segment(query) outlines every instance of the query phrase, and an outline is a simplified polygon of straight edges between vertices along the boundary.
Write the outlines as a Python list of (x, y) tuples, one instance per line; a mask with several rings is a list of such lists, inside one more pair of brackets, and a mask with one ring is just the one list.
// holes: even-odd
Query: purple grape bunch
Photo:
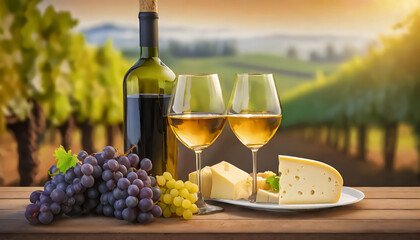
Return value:
[(31, 193), (30, 202), (25, 211), (25, 217), (31, 224), (49, 224), (62, 215), (75, 216), (92, 213), (125, 220), (129, 222), (138, 222), (144, 224), (152, 222), (154, 218), (162, 216), (162, 209), (156, 204), (162, 193), (157, 186), (155, 177), (148, 174), (152, 169), (152, 161), (147, 158), (140, 160), (137, 154), (132, 153), (127, 156), (118, 154), (112, 146), (107, 146), (100, 152), (90, 155), (85, 151), (80, 151), (77, 156), (78, 161), (74, 167), (70, 168), (64, 173), (60, 172), (56, 165), (52, 166), (49, 171), (54, 177), (45, 183), (43, 191), (38, 190)]

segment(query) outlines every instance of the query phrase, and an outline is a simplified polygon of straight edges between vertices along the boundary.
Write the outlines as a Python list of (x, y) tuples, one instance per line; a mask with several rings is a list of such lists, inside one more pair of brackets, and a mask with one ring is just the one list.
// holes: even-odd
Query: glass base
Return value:
[(248, 199), (249, 202), (254, 203), (256, 202), (256, 194), (251, 194)]
[(224, 211), (224, 209), (222, 207), (208, 204), (206, 204), (206, 206), (202, 208), (199, 208), (196, 214), (201, 215), (210, 214)]
[(222, 207), (208, 204), (203, 200), (202, 199), (198, 199), (196, 203), (198, 210), (196, 214), (201, 215), (210, 214), (218, 212), (222, 212), (224, 210)]

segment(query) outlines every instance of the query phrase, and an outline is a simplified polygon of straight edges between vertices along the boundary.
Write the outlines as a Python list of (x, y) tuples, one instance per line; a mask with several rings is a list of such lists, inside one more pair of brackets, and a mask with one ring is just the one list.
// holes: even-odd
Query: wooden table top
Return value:
[(317, 211), (293, 213), (278, 213), (258, 211), (222, 204), (225, 210), (224, 212), (208, 215), (194, 215), (192, 219), (187, 221), (180, 218), (160, 218), (148, 225), (130, 224), (118, 219), (101, 216), (65, 217), (55, 221), (50, 225), (30, 225), (24, 217), (25, 208), (29, 201), (28, 197), (33, 190), (43, 189), (40, 187), (0, 187), (0, 239), (41, 239), (45, 238), (92, 239), (102, 239), (120, 237), (126, 239), (137, 239), (145, 237), (149, 239), (219, 239), (224, 238), (235, 239), (356, 239), (420, 239), (420, 187), (361, 187), (357, 188), (365, 193), (366, 198), (360, 202), (353, 205)]

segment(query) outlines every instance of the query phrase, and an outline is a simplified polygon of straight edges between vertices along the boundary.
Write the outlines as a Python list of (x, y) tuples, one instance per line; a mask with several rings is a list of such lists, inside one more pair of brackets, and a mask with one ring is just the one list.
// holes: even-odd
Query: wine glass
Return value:
[(252, 151), (253, 167), (253, 172), (252, 193), (247, 200), (255, 203), (257, 191), (257, 151), (271, 139), (280, 125), (282, 117), (282, 113), (281, 106), (274, 81), (273, 74), (237, 74), (229, 106), (228, 120), (232, 130), (239, 140), (248, 148)]
[(168, 110), (168, 120), (171, 127), (177, 138), (187, 147), (194, 151), (196, 156), (197, 181), (199, 190), (197, 194), (197, 200), (198, 214), (206, 214), (224, 210), (220, 207), (211, 205), (205, 203), (202, 194), (201, 159), (202, 151), (213, 143), (222, 131), (226, 121), (226, 108), (224, 102), (221, 88), (217, 74), (190, 74), (188, 75), (179, 75), (175, 83), (171, 97)]

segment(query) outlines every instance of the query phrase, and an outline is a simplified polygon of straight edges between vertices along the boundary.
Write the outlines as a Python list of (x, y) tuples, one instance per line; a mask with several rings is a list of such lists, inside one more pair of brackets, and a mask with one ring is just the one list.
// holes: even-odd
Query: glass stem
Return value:
[(197, 179), (198, 191), (197, 196), (197, 200), (196, 204), (198, 208), (202, 208), (206, 207), (206, 202), (205, 204), (204, 199), (202, 193), (202, 185), (201, 166), (201, 157), (202, 151), (200, 150), (196, 151), (195, 150), (196, 157), (196, 161)]
[(252, 189), (252, 193), (249, 199), (250, 202), (254, 202), (256, 201), (257, 189), (257, 153), (258, 149), (251, 149), (252, 153), (253, 165), (253, 175)]

